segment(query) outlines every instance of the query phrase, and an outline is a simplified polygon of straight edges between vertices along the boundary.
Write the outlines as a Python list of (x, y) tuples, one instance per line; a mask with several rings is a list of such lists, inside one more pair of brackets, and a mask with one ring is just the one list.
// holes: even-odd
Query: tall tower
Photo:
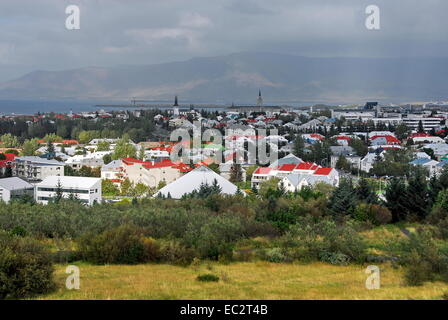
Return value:
[(173, 106), (176, 107), (180, 106), (178, 104), (178, 97), (176, 94), (175, 99), (175, 101)]
[(179, 116), (180, 112), (179, 111), (178, 96), (176, 94), (174, 103), (173, 108), (173, 115), (178, 116)]
[(260, 109), (260, 112), (263, 106), (263, 100), (261, 92), (261, 88), (259, 91), (259, 94), (257, 100), (257, 107), (261, 108)]

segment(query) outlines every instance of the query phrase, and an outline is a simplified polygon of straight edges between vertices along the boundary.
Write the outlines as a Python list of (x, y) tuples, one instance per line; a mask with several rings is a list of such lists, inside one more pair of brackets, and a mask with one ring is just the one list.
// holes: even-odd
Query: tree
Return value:
[(62, 138), (53, 133), (52, 133), (45, 135), (44, 139), (43, 137), (44, 142), (49, 143), (61, 142), (62, 140)]
[(131, 194), (133, 186), (129, 178), (126, 178), (121, 184), (121, 194), (125, 196), (129, 196)]
[(62, 184), (60, 180), (58, 180), (58, 182), (56, 186), (56, 188), (54, 202), (58, 203), (63, 197), (63, 188)]
[(396, 127), (395, 132), (396, 137), (400, 140), (404, 140), (408, 135), (410, 131), (406, 124), (402, 123)]
[(378, 198), (376, 194), (368, 182), (368, 180), (364, 178), (360, 179), (360, 180), (356, 189), (356, 193), (358, 197), (359, 200), (370, 204), (377, 204), (378, 202)]
[(304, 152), (305, 146), (305, 142), (303, 138), (299, 135), (298, 134), (294, 141), (294, 155), (295, 155), (300, 158), (303, 158), (305, 154)]
[(405, 219), (407, 215), (407, 207), (406, 186), (402, 178), (392, 178), (389, 182), (387, 186), (384, 194), (386, 201), (385, 206), (391, 211), (392, 215), (392, 222), (397, 222), (401, 221)]
[(104, 165), (105, 163), (106, 165), (113, 161), (112, 158), (113, 157), (109, 154), (106, 154), (103, 158)]
[(241, 164), (236, 163), (231, 166), (230, 175), (230, 181), (233, 182), (233, 183), (242, 181), (242, 169)]
[(142, 145), (139, 151), (138, 158), (138, 159), (142, 161), (146, 160), (145, 159), (145, 149)]
[(358, 203), (357, 197), (354, 197), (355, 191), (351, 179), (342, 179), (339, 185), (333, 192), (329, 200), (329, 209), (334, 218), (339, 220), (344, 217), (348, 215), (352, 216), (355, 211), (356, 207)]
[(411, 175), (408, 180), (408, 184), (405, 195), (407, 200), (406, 203), (408, 212), (412, 213), (421, 219), (426, 217), (429, 208), (429, 198), (428, 185), (426, 179), (426, 172), (423, 168), (417, 167), (413, 171)]
[(110, 143), (106, 141), (100, 141), (97, 145), (97, 151), (109, 151), (110, 149)]
[(357, 155), (361, 156), (359, 157), (364, 157), (368, 152), (368, 148), (364, 141), (360, 139), (350, 139), (349, 144), (349, 146), (353, 148)]
[(15, 148), (19, 146), (19, 142), (17, 137), (9, 133), (5, 134), (0, 137), (0, 141), (2, 142), (2, 146), (5, 148)]
[(343, 155), (341, 155), (336, 163), (336, 169), (343, 170), (341, 171), (349, 172), (351, 167), (349, 162), (347, 160)]
[(124, 137), (117, 142), (114, 152), (112, 155), (112, 160), (116, 160), (124, 158), (131, 157), (135, 158), (136, 154), (136, 149), (133, 145), (129, 143), (129, 138), (126, 138), (126, 134)]
[(252, 180), (252, 176), (255, 171), (258, 167), (256, 165), (252, 165), (246, 169), (246, 181), (250, 181)]
[(424, 129), (422, 120), (420, 120), (418, 124), (418, 133), (425, 133), (425, 130)]
[(102, 182), (102, 191), (103, 195), (111, 196), (115, 196), (119, 195), (119, 191), (118, 189), (111, 180), (105, 179), (103, 179)]
[(50, 159), (54, 158), (55, 154), (55, 148), (53, 144), (50, 140), (48, 140), (47, 145), (47, 158)]

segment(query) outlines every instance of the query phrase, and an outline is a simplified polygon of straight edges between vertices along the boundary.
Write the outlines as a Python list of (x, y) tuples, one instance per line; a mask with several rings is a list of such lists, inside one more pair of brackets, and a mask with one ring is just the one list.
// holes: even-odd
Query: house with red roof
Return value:
[(296, 191), (305, 186), (312, 186), (319, 182), (327, 183), (333, 186), (339, 186), (339, 174), (336, 169), (328, 168), (324, 168), (312, 162), (303, 162), (298, 164), (284, 164), (275, 168), (267, 167), (259, 167), (253, 173), (251, 182), (252, 188), (259, 188), (260, 184), (272, 178), (276, 178), (280, 179), (279, 186), (283, 187), (288, 191)]
[(157, 187), (161, 182), (168, 183), (166, 184), (173, 182), (184, 174), (192, 170), (189, 166), (181, 162), (173, 162), (169, 159), (165, 159), (157, 162), (153, 161), (143, 161), (132, 158), (125, 158), (121, 160), (122, 162), (122, 175), (123, 179), (127, 178), (134, 184), (142, 183), (150, 187)]
[(6, 153), (2, 154), (4, 155), (6, 159), (2, 160), (0, 160), (0, 174), (3, 175), (4, 175), (7, 169), (8, 168), (12, 168), (13, 166), (14, 159), (17, 157), (15, 154), (11, 153)]

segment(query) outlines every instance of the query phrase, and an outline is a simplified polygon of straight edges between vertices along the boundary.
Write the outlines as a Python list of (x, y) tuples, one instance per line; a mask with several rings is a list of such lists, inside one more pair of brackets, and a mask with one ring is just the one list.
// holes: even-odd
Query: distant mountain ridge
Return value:
[(56, 99), (67, 98), (86, 99), (129, 100), (133, 97), (140, 99), (167, 100), (178, 94), (183, 100), (198, 101), (213, 101), (225, 103), (244, 101), (254, 101), (259, 88), (263, 91), (264, 98), (271, 101), (360, 102), (371, 100), (389, 102), (398, 102), (418, 100), (448, 100), (448, 92), (446, 83), (448, 72), (448, 58), (314, 58), (272, 53), (259, 53), (247, 52), (207, 58), (195, 58), (185, 61), (151, 65), (108, 67), (90, 67), (60, 71), (40, 71), (32, 72), (12, 81), (0, 83), (0, 99)]

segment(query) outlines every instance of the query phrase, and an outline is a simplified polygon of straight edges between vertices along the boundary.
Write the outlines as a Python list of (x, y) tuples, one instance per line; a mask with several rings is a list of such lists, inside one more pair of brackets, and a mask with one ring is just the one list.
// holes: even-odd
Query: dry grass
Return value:
[[(321, 263), (303, 265), (289, 264), (277, 264), (261, 262), (226, 264), (203, 264), (186, 268), (167, 265), (149, 265), (126, 266), (119, 265), (109, 266), (93, 266), (80, 263), (81, 277), (81, 290), (70, 291), (65, 288), (65, 266), (57, 266), (56, 279), (59, 286), (58, 291), (40, 298), (47, 299), (152, 299), (156, 300), (167, 299), (222, 299), (226, 300), (241, 299), (360, 299), (441, 299), (442, 295), (448, 291), (448, 284), (438, 283), (428, 283), (421, 287), (405, 287), (402, 282), (402, 270), (386, 265), (381, 266), (381, 290), (366, 290), (365, 285), (366, 275), (362, 266), (333, 266)], [(216, 283), (197, 282), (196, 277), (204, 273), (214, 273), (222, 279)]]

